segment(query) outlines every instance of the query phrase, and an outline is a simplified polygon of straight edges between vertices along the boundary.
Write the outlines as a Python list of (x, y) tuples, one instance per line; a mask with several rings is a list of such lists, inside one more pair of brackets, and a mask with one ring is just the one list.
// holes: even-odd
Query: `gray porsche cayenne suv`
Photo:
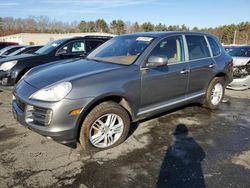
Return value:
[(211, 109), (216, 109), (223, 99), (225, 86), (232, 81), (232, 58), (225, 52), (216, 36), (204, 33), (182, 32), (153, 32), (151, 33), (140, 33), (118, 36), (101, 45), (84, 59), (77, 60), (72, 62), (63, 62), (58, 64), (33, 68), (20, 80), (15, 89), (12, 103), (14, 116), (21, 124), (43, 135), (61, 143), (70, 145), (79, 141), (82, 147), (87, 150), (98, 150), (110, 148), (116, 146), (124, 141), (128, 135), (129, 128), (131, 123), (190, 103), (200, 103)]

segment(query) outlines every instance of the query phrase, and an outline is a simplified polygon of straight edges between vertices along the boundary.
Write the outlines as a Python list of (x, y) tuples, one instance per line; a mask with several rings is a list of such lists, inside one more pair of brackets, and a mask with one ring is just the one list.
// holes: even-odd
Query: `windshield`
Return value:
[(47, 54), (54, 50), (56, 48), (60, 45), (65, 42), (65, 39), (61, 39), (59, 40), (53, 41), (44, 46), (35, 52), (37, 54)]
[(150, 43), (153, 39), (152, 37), (148, 37), (128, 36), (123, 36), (119, 37), (116, 37), (108, 41), (99, 47), (86, 57), (89, 59), (106, 62), (120, 64), (129, 65), (135, 62), (135, 61), (146, 48)]
[(250, 47), (234, 47), (236, 48), (232, 48), (228, 50), (228, 54), (231, 56), (244, 57), (250, 57)]

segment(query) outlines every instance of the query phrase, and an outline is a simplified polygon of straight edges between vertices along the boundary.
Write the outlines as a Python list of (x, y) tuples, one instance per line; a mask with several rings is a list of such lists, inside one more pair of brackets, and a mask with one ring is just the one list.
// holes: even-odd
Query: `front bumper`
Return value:
[[(63, 144), (75, 147), (77, 140), (79, 128), (81, 125), (81, 115), (72, 116), (68, 114), (73, 110), (80, 108), (84, 109), (87, 103), (91, 100), (90, 98), (78, 99), (76, 100), (64, 99), (58, 102), (44, 102), (32, 100), (29, 99), (29, 96), (37, 90), (37, 89), (31, 86), (27, 83), (25, 81), (21, 81), (14, 92), (14, 98), (12, 103), (12, 107), (14, 116), (19, 123), (40, 134), (47, 137), (51, 138), (56, 141)], [(52, 112), (51, 118), (48, 125), (42, 125), (37, 123), (37, 121), (30, 121), (28, 117), (28, 109), (30, 106), (41, 109), (46, 109)]]
[(227, 88), (229, 89), (238, 90), (245, 90), (249, 88), (250, 88), (250, 75), (247, 76), (243, 78), (236, 78), (233, 80), (234, 81), (230, 83)]

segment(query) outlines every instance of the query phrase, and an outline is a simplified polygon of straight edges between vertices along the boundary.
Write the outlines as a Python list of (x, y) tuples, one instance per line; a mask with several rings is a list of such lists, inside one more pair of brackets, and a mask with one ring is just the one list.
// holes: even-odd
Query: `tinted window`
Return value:
[(21, 53), (23, 54), (23, 53), (27, 54), (31, 54), (35, 52), (42, 47), (39, 47), (41, 46), (37, 47), (33, 47)]
[(86, 41), (86, 44), (87, 52), (91, 52), (92, 51), (102, 44), (103, 42), (104, 41), (99, 41), (89, 40), (91, 41)]
[(207, 37), (208, 40), (213, 54), (213, 56), (218, 56), (220, 53), (220, 48), (216, 41), (212, 38), (211, 37)]
[(167, 56), (169, 64), (183, 61), (184, 60), (183, 45), (182, 37), (181, 36), (178, 36), (174, 37), (170, 37), (160, 42), (157, 46), (152, 52), (151, 55), (156, 56)]
[(10, 56), (14, 56), (22, 53), (26, 48), (24, 47), (22, 48), (21, 48), (13, 52), (8, 54)]
[(209, 57), (210, 55), (206, 40), (205, 39), (203, 36), (186, 36), (187, 44), (188, 45), (189, 59), (192, 60), (204, 58)]
[(8, 55), (17, 50), (22, 47), (14, 47), (4, 52), (2, 55)]

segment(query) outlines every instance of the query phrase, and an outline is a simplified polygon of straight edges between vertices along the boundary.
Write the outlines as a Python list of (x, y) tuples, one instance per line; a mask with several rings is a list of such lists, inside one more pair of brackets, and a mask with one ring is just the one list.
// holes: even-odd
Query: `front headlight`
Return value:
[(38, 91), (29, 97), (32, 99), (43, 101), (54, 102), (62, 100), (71, 90), (72, 88), (72, 84), (69, 82), (63, 82), (46, 88), (44, 88)]
[(0, 66), (0, 70), (6, 71), (11, 69), (11, 68), (15, 66), (18, 61), (16, 60), (12, 61), (9, 61), (4, 63)]

